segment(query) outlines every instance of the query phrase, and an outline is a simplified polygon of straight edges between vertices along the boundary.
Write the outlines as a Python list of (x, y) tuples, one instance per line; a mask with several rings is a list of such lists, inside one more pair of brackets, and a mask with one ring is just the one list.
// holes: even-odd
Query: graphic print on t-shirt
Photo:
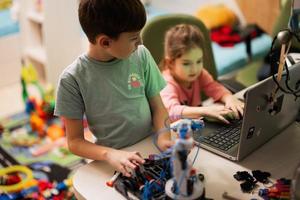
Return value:
[(130, 75), (129, 73), (128, 80), (128, 89), (131, 90), (134, 88), (140, 88), (142, 85), (141, 76), (140, 78), (139, 74), (135, 73), (131, 73)]

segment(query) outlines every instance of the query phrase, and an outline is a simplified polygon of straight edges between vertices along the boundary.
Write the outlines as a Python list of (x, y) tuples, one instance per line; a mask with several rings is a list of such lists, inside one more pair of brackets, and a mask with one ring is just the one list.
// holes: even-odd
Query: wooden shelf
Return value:
[(29, 19), (33, 22), (40, 24), (43, 24), (44, 20), (44, 16), (43, 13), (35, 11), (31, 10), (33, 11), (29, 11), (27, 16), (28, 18)]
[[(82, 51), (80, 40), (81, 39), (79, 22), (78, 17), (78, 1), (70, 0), (67, 1), (63, 0), (44, 0), (42, 5), (38, 5), (35, 3), (38, 1), (28, 0), (22, 0), (20, 7), (20, 28), (22, 51), (25, 60), (31, 62), (38, 70), (40, 80), (44, 79), (44, 81), (55, 85), (58, 81), (59, 76), (65, 67), (74, 61)], [(43, 8), (39, 9), (40, 6)]]
[(30, 58), (44, 65), (45, 65), (47, 60), (46, 55), (44, 48), (40, 47), (30, 47), (32, 48), (28, 48), (25, 50), (25, 54)]

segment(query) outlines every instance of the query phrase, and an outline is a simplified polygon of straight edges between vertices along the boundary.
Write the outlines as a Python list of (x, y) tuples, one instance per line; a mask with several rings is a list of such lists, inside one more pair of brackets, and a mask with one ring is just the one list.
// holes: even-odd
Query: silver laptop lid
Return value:
[[(300, 106), (300, 97), (296, 98), (293, 94), (286, 94), (280, 90), (277, 91), (275, 96), (276, 102), (275, 104), (271, 104), (270, 97), (276, 86), (276, 84), (271, 76), (270, 77), (256, 84), (246, 92), (246, 97), (244, 118), (242, 128), (238, 153), (238, 160), (240, 160), (279, 133), (293, 122), (294, 122), (299, 112)], [(287, 82), (289, 87), (294, 90), (300, 90), (300, 63), (299, 63), (289, 67), (289, 79)], [(286, 85), (287, 74), (285, 72), (279, 85), (285, 90), (289, 91)], [(299, 91), (297, 95), (300, 95)]]

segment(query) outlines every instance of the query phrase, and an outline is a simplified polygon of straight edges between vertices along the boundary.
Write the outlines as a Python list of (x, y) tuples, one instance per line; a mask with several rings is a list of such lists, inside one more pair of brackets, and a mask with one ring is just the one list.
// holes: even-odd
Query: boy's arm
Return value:
[(144, 161), (141, 157), (138, 152), (130, 152), (118, 150), (111, 148), (95, 144), (85, 140), (84, 135), (84, 131), (83, 124), (82, 120), (64, 118), (65, 125), (66, 129), (66, 134), (69, 148), (71, 152), (82, 157), (88, 158), (94, 160), (104, 160), (106, 161), (117, 170), (124, 174), (126, 176), (130, 176), (130, 171), (129, 173), (128, 168), (134, 169), (139, 164), (144, 163)]
[[(151, 97), (149, 100), (150, 105), (152, 113), (152, 119), (155, 133), (162, 129), (166, 128), (165, 125), (169, 126), (168, 114), (166, 108), (165, 108), (163, 103), (159, 94), (158, 95)], [(158, 140), (157, 143), (161, 150), (165, 150), (170, 147), (174, 144), (171, 140), (171, 138), (170, 131), (166, 131), (158, 136)]]
[(79, 156), (94, 160), (105, 160), (107, 155), (107, 151), (109, 151), (109, 148), (97, 145), (86, 140), (85, 141), (84, 135), (84, 131), (83, 124), (82, 120), (64, 118), (65, 125), (66, 129), (66, 133), (68, 144), (70, 151)]

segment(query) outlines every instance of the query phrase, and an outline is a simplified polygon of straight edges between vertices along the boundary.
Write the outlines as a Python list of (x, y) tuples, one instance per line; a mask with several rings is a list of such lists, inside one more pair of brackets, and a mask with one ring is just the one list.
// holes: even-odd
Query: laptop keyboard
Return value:
[(225, 126), (218, 129), (212, 134), (208, 136), (202, 137), (200, 140), (201, 142), (209, 145), (224, 151), (226, 151), (233, 147), (235, 145), (239, 143), (241, 126), (242, 122), (242, 119), (238, 119), (240, 120), (232, 120), (231, 123)]

